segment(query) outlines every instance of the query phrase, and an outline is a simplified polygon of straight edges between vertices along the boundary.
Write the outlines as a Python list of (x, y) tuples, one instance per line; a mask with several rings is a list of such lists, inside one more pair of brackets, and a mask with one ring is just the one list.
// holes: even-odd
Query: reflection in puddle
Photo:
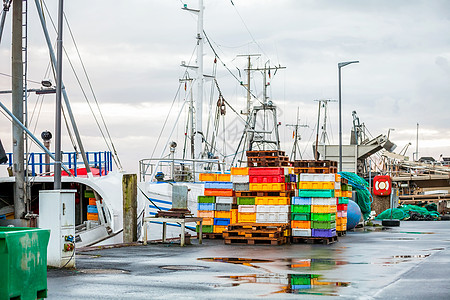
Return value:
[(256, 268), (261, 268), (258, 266), (253, 265), (253, 263), (269, 263), (274, 261), (272, 260), (255, 259), (249, 258), (244, 258), (224, 257), (213, 257), (211, 258), (198, 258), (197, 260), (205, 261), (218, 262), (230, 263), (235, 264), (239, 264)]
[(309, 270), (327, 270), (336, 268), (336, 266), (344, 265), (348, 264), (348, 262), (339, 260), (320, 258), (322, 259), (316, 259), (312, 258), (314, 259), (289, 259), (287, 260), (291, 263), (287, 266), (292, 269), (302, 268), (304, 271), (303, 267)]
[(321, 275), (315, 274), (288, 274), (266, 273), (264, 274), (255, 274), (240, 276), (220, 276), (220, 278), (228, 278), (240, 284), (248, 283), (261, 284), (273, 284), (282, 286), (280, 290), (274, 293), (291, 293), (300, 294), (321, 295), (338, 296), (338, 289), (341, 287), (346, 287), (351, 284), (348, 282), (333, 282), (320, 280)]

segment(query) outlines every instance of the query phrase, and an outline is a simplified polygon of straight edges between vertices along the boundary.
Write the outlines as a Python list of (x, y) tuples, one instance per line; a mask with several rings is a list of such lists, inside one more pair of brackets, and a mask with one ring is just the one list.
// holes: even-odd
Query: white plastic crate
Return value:
[(257, 212), (256, 215), (256, 223), (288, 223), (289, 221), (289, 214), (287, 213), (271, 213)]
[(335, 182), (335, 190), (340, 190), (341, 188), (341, 182)]
[(238, 212), (245, 213), (255, 213), (256, 211), (256, 205), (239, 205), (238, 208)]
[(249, 175), (231, 175), (231, 181), (234, 183), (249, 183)]
[(346, 218), (347, 216), (347, 211), (338, 211), (337, 213), (337, 217), (340, 217), (343, 218), (341, 217)]
[(312, 233), (311, 229), (304, 229), (292, 228), (292, 236), (299, 236), (306, 237), (310, 237)]
[(223, 197), (217, 196), (216, 199), (216, 203), (227, 204), (233, 204), (233, 197)]
[(311, 198), (311, 204), (314, 205), (336, 205), (336, 201), (337, 201), (335, 197), (331, 198)]
[(335, 182), (335, 174), (313, 174), (304, 173), (300, 174), (300, 181), (309, 181), (307, 182), (316, 181), (331, 182)]
[(288, 285), (289, 283), (288, 275), (286, 274), (268, 273), (264, 273), (266, 274), (256, 274), (256, 283), (266, 283), (277, 284)]
[(288, 205), (256, 205), (256, 212), (275, 213), (288, 213), (289, 211), (290, 206)]

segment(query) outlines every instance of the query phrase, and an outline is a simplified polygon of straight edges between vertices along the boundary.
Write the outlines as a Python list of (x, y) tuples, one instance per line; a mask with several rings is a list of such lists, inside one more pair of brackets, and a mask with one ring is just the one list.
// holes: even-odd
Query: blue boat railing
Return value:
[[(112, 170), (112, 155), (111, 151), (100, 151), (96, 152), (86, 152), (86, 155), (88, 163), (91, 168), (99, 168), (99, 176), (103, 176)], [(52, 166), (55, 164), (53, 162), (45, 163), (45, 159), (46, 153), (28, 153), (28, 169), (31, 171), (29, 175), (33, 176), (46, 175), (51, 175), (45, 173), (46, 166)], [(80, 158), (81, 154), (76, 152), (62, 152), (62, 163), (69, 169), (73, 169), (74, 173), (74, 177), (78, 175), (77, 173), (79, 167), (84, 168), (84, 163), (81, 157)], [(12, 167), (13, 161), (13, 153), (7, 153), (9, 166)]]

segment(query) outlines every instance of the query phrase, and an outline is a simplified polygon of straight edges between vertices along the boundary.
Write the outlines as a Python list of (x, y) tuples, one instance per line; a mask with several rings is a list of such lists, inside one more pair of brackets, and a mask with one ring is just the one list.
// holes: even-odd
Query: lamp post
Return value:
[(341, 68), (350, 64), (355, 63), (359, 63), (359, 61), (351, 61), (347, 62), (342, 62), (338, 63), (338, 69), (339, 89), (339, 172), (342, 172), (342, 122), (341, 103)]

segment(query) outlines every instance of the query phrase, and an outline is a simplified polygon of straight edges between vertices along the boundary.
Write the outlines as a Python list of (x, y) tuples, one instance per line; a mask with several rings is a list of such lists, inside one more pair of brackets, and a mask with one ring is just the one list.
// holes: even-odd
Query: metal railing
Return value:
[(181, 159), (159, 158), (155, 158), (153, 159), (143, 159), (139, 161), (139, 168), (140, 180), (143, 181), (149, 180), (154, 181), (158, 179), (154, 178), (149, 178), (154, 174), (161, 174), (165, 176), (160, 178), (161, 181), (193, 182), (198, 181), (198, 176), (200, 173), (213, 172), (225, 172), (225, 162), (222, 162), (218, 159)]
[[(90, 167), (99, 169), (99, 176), (103, 176), (112, 170), (112, 153), (109, 151), (100, 151), (96, 152), (86, 152), (87, 160)], [(53, 171), (49, 173), (45, 172), (46, 166), (53, 168), (53, 162), (45, 163), (45, 159), (46, 153), (29, 153), (28, 160), (29, 176), (47, 176), (52, 175)], [(73, 170), (73, 175), (78, 177), (78, 167), (84, 168), (84, 163), (82, 159), (78, 157), (79, 153), (75, 152), (62, 152), (62, 163), (69, 169)], [(13, 153), (7, 153), (9, 166), (12, 167), (13, 157)]]

